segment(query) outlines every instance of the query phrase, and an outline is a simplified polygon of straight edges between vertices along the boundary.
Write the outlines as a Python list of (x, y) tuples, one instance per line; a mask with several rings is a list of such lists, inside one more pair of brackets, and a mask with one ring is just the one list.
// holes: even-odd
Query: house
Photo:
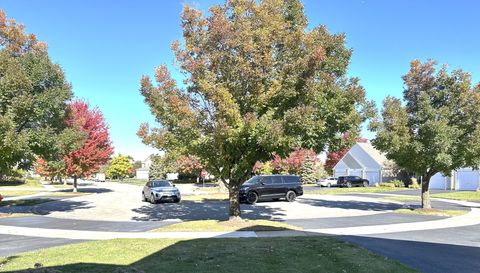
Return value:
[(451, 172), (448, 176), (440, 173), (435, 174), (430, 180), (429, 188), (432, 189), (457, 190), (476, 190), (480, 189), (480, 171), (469, 168), (462, 168), (455, 171)]
[[(392, 180), (397, 178), (399, 172), (393, 169), (394, 163), (386, 158), (384, 154), (376, 149), (369, 143), (358, 143), (353, 146), (335, 166), (333, 172), (335, 177), (350, 175), (359, 176), (363, 178), (368, 179), (371, 185)], [(440, 173), (435, 174), (430, 180), (429, 189), (458, 190), (476, 190), (480, 189), (480, 170), (475, 170), (471, 168), (461, 168), (447, 175)], [(417, 180), (421, 183), (421, 178)]]
[(370, 185), (374, 185), (379, 183), (397, 179), (393, 169), (394, 163), (387, 159), (385, 155), (376, 149), (369, 143), (356, 143), (341, 159), (333, 168), (333, 174), (335, 177), (351, 175), (352, 176), (358, 176), (369, 180)]
[(142, 167), (138, 169), (136, 169), (136, 179), (147, 180), (149, 179), (149, 171), (150, 167), (152, 164), (152, 156), (154, 155), (151, 155), (142, 161)]

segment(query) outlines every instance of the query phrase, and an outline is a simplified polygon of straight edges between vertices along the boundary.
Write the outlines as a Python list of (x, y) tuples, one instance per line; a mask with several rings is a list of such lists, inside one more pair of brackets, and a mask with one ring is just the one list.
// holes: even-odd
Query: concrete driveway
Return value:
[[(55, 218), (85, 220), (120, 221), (151, 221), (174, 220), (189, 220), (212, 219), (224, 220), (228, 218), (228, 201), (193, 201), (183, 200), (179, 203), (170, 203), (152, 204), (141, 201), (141, 187), (133, 185), (117, 183), (98, 183), (85, 189), (99, 193), (71, 198), (39, 205), (35, 208), (35, 213)], [(339, 217), (362, 216), (380, 214), (402, 207), (402, 203), (395, 201), (384, 201), (376, 198), (361, 196), (328, 196), (306, 195), (298, 198), (296, 202), (291, 203), (283, 201), (271, 202), (260, 202), (254, 205), (242, 204), (242, 217), (249, 219), (269, 219), (273, 220), (310, 219)], [(183, 195), (192, 193), (192, 190), (183, 185), (177, 185)]]

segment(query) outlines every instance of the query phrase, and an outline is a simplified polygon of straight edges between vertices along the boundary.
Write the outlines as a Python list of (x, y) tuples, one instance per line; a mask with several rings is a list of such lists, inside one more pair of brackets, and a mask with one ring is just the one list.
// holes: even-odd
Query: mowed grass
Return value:
[(18, 272), (32, 267), (36, 263), (42, 264), (46, 268), (72, 273), (82, 272), (97, 273), (128, 272), (194, 272), (198, 273), (209, 272), (226, 272), (230, 273), (241, 272), (341, 272), (418, 272), (395, 261), (377, 255), (348, 243), (342, 242), (330, 237), (286, 237), (282, 238), (199, 239), (191, 240), (165, 239), (120, 239), (89, 242), (39, 250), (16, 255), (10, 259), (4, 258), (2, 272)]
[(91, 194), (93, 193), (87, 192), (51, 192), (42, 196), (51, 197), (71, 197), (82, 196)]
[(229, 199), (228, 193), (209, 193), (207, 194), (187, 195), (183, 195), (182, 198), (182, 200), (187, 201), (224, 201)]
[[(17, 217), (30, 216), (34, 214), (29, 213), (0, 213), (0, 218), (13, 217)], [(1, 268), (1, 267), (0, 265), (0, 270)], [(1, 261), (0, 263), (1, 264)]]
[(354, 187), (350, 188), (329, 188), (321, 189), (305, 192), (307, 194), (313, 194), (330, 195), (339, 194), (360, 193), (376, 193), (387, 192), (403, 190), (408, 190), (405, 188), (399, 188), (379, 187)]
[(463, 191), (461, 192), (454, 192), (444, 193), (432, 194), (431, 197), (438, 198), (450, 199), (455, 200), (476, 201), (480, 201), (480, 191)]
[(386, 197), (381, 198), (387, 200), (402, 201), (418, 201), (422, 199), (418, 196), (388, 196)]
[(2, 191), (0, 187), (0, 194), (5, 197), (7, 196), (11, 197), (22, 196), (30, 195), (39, 193), (42, 191), (38, 191), (20, 190), (6, 190)]
[(52, 201), (55, 201), (52, 199), (48, 199), (44, 198), (46, 199), (29, 199), (15, 200), (1, 201), (0, 203), (0, 207), (4, 207), (23, 206), (33, 206), (44, 203)]
[(409, 214), (426, 215), (443, 216), (450, 217), (463, 215), (469, 212), (470, 211), (464, 210), (451, 210), (431, 209), (396, 209), (398, 210), (394, 210), (394, 212), (399, 213)]
[(39, 179), (26, 179), (23, 181), (0, 181), (0, 191), (2, 187), (15, 187), (22, 188), (20, 187), (33, 188), (42, 188), (43, 186), (40, 181)]
[(264, 220), (252, 220), (230, 221), (206, 220), (200, 220), (198, 221), (188, 221), (161, 227), (157, 229), (153, 230), (153, 232), (197, 232), (212, 231), (216, 232), (231, 231), (236, 231), (240, 230), (245, 231), (269, 231), (292, 230), (301, 230), (302, 228), (295, 226), (279, 222)]

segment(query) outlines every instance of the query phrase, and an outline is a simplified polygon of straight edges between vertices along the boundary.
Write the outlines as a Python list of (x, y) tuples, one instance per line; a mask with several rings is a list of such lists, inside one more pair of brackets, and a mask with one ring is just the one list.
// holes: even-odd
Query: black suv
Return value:
[(337, 185), (339, 187), (346, 187), (350, 188), (353, 186), (359, 186), (368, 187), (369, 185), (369, 181), (358, 176), (340, 176), (339, 178), (338, 176)]
[(255, 204), (258, 200), (277, 200), (284, 197), (288, 202), (293, 202), (297, 196), (303, 195), (303, 188), (299, 177), (292, 175), (260, 175), (253, 177), (244, 183), (240, 188), (240, 202), (243, 203)]

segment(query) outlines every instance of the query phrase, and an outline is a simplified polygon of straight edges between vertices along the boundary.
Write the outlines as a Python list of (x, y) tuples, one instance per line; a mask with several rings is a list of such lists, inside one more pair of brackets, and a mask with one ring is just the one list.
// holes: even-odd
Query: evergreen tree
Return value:
[(301, 178), (302, 183), (305, 184), (311, 184), (316, 182), (315, 171), (315, 166), (314, 162), (309, 154), (307, 152), (307, 155), (300, 169), (300, 173), (299, 174)]

